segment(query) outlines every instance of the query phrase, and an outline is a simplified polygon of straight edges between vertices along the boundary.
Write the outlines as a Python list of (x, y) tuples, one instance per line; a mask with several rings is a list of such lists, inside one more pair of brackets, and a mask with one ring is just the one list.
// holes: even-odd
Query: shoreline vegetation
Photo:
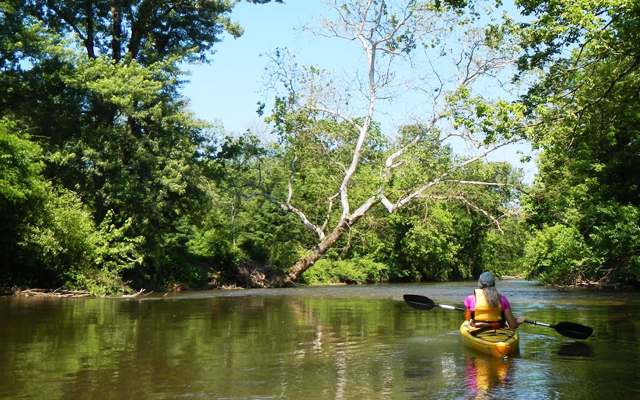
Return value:
[[(86, 290), (65, 290), (61, 288), (54, 289), (32, 288), (4, 288), (0, 287), (0, 297), (44, 297), (67, 298), (130, 298), (145, 297), (157, 292), (165, 293), (165, 296), (172, 292), (191, 291), (220, 290), (224, 291), (256, 289), (259, 288), (269, 288), (269, 286), (257, 287), (247, 287), (236, 284), (220, 285), (210, 285), (206, 287), (194, 288), (185, 285), (175, 284), (173, 286), (153, 291), (147, 291), (144, 289), (116, 295), (97, 295)], [(571, 285), (554, 285), (548, 284), (544, 286), (568, 289), (584, 288), (598, 290), (635, 291), (640, 289), (636, 286), (619, 282), (613, 283), (606, 283), (591, 281), (581, 281)], [(359, 285), (359, 283), (335, 282), (329, 282), (327, 283), (297, 284), (294, 286), (342, 286)], [(518, 274), (516, 275), (502, 275), (499, 280), (526, 280), (524, 276)]]

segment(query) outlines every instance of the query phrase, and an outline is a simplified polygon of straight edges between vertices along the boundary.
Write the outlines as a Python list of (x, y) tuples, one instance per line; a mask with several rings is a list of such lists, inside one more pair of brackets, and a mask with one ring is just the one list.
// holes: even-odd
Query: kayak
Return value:
[(468, 326), (470, 321), (465, 321), (460, 328), (461, 341), (468, 347), (481, 352), (492, 356), (505, 358), (513, 354), (518, 350), (519, 338), (517, 331), (512, 330), (508, 328), (493, 328), (484, 330)]

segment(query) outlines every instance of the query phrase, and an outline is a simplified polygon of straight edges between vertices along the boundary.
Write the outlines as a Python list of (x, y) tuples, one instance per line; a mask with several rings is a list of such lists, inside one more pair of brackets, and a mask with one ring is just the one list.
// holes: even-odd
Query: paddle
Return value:
[(556, 330), (560, 334), (566, 337), (577, 339), (586, 339), (593, 333), (593, 328), (583, 325), (575, 323), (569, 322), (561, 322), (555, 325), (547, 324), (540, 322), (527, 320), (526, 323), (532, 324), (538, 326), (542, 326), (552, 328)]
[[(555, 329), (560, 334), (567, 337), (577, 339), (586, 339), (593, 333), (593, 328), (575, 323), (569, 322), (561, 322), (555, 325), (532, 321), (524, 321), (532, 325), (547, 327)], [(405, 294), (403, 298), (407, 305), (412, 308), (420, 310), (430, 310), (436, 307), (441, 308), (459, 311), (465, 311), (464, 308), (455, 307), (447, 305), (436, 304), (434, 301), (427, 297), (419, 295)]]
[(465, 311), (465, 308), (459, 308), (447, 305), (442, 305), (436, 304), (429, 298), (421, 295), (405, 294), (403, 297), (405, 302), (412, 308), (423, 310), (430, 310), (436, 307), (460, 311)]

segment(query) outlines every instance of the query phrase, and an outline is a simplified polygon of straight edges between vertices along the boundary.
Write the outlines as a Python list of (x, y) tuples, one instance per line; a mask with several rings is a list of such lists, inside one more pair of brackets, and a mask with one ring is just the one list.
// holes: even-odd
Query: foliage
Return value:
[(524, 248), (529, 241), (530, 233), (528, 227), (524, 221), (518, 219), (519, 216), (513, 216), (502, 221), (504, 231), (504, 235), (494, 230), (488, 231), (485, 236), (481, 239), (478, 250), (478, 266), (474, 271), (474, 277), (480, 273), (488, 270), (493, 272), (497, 276), (524, 276), (523, 269)]
[[(281, 209), (263, 196), (246, 195), (246, 190), (261, 187), (272, 193), (281, 193), (286, 189), (287, 173), (287, 163), (276, 144), (263, 142), (248, 131), (244, 136), (238, 137), (228, 136), (219, 143), (219, 147), (207, 164), (207, 174), (217, 178), (218, 187), (221, 191), (219, 201), (225, 205), (221, 208), (230, 217), (231, 223), (229, 235), (233, 243), (242, 253), (243, 257), (262, 263), (279, 271), (284, 271), (297, 259), (311, 241), (309, 232), (298, 224), (294, 217), (283, 213)], [(311, 191), (321, 190), (318, 186), (313, 185)], [(305, 199), (311, 199), (312, 194), (305, 193)]]
[(592, 279), (603, 278), (609, 281), (631, 283), (640, 282), (640, 232), (640, 211), (637, 207), (629, 205), (621, 205), (616, 202), (607, 202), (599, 205), (587, 215), (584, 222), (588, 228), (584, 229), (588, 235), (585, 240), (591, 249), (592, 257), (592, 271), (589, 271)]
[(29, 215), (22, 224), (14, 228), (12, 242), (8, 247), (14, 251), (5, 271), (4, 283), (53, 287), (63, 287), (71, 289), (86, 289), (95, 294), (114, 294), (129, 290), (127, 283), (122, 280), (121, 272), (139, 265), (142, 260), (137, 250), (143, 238), (131, 238), (126, 235), (130, 222), (119, 228), (111, 220), (111, 212), (97, 229), (91, 217), (75, 194), (64, 190), (57, 190), (47, 187), (45, 197), (29, 211)]
[(578, 280), (582, 268), (588, 256), (588, 249), (577, 229), (558, 224), (550, 227), (543, 228), (527, 245), (525, 249), (524, 266), (529, 278), (534, 277), (543, 283), (552, 284), (572, 284)]
[(500, 275), (507, 274), (517, 274), (520, 268), (519, 257), (524, 243), (518, 240), (517, 230), (522, 228), (514, 221), (509, 223), (503, 221), (504, 234), (494, 229), (487, 229), (487, 223), (483, 216), (454, 203), (433, 203), (397, 215), (389, 220), (393, 221), (387, 229), (395, 234), (392, 246), (386, 249), (392, 268), (392, 279), (404, 281), (437, 281), (470, 279), (487, 270), (491, 270)]
[(455, 218), (454, 214), (446, 211), (440, 207), (430, 207), (426, 207), (428, 215), (421, 221), (414, 221), (410, 228), (402, 238), (399, 244), (402, 264), (413, 270), (422, 279), (427, 280), (444, 281), (451, 277), (466, 278), (470, 277), (470, 270), (465, 270), (468, 264), (463, 266), (458, 257), (463, 245), (455, 235), (469, 229), (468, 225), (464, 229), (460, 229), (468, 220), (463, 221)]
[[(32, 198), (41, 196), (45, 186), (40, 177), (44, 165), (41, 160), (41, 147), (29, 140), (29, 136), (19, 131), (15, 123), (7, 119), (1, 119), (0, 124), (0, 197), (3, 210), (7, 210), (11, 207), (15, 207), (27, 202)], [(12, 214), (4, 212), (6, 217)]]
[(41, 160), (41, 149), (38, 145), (31, 142), (26, 134), (17, 129), (16, 124), (6, 119), (0, 119), (0, 208), (2, 212), (0, 216), (0, 249), (5, 260), (5, 266), (0, 273), (0, 281), (4, 283), (11, 282), (18, 282), (28, 276), (18, 277), (20, 271), (18, 259), (21, 255), (21, 250), (17, 244), (26, 234), (26, 225), (32, 222), (40, 212), (40, 204), (47, 196), (47, 185), (41, 175), (44, 166)]
[[(284, 58), (274, 56), (274, 62), (288, 85), (277, 99), (269, 121), (273, 122), (275, 142), (264, 141), (249, 132), (237, 136), (195, 118), (181, 94), (183, 64), (207, 60), (224, 31), (236, 38), (243, 30), (228, 17), (236, 2), (181, 2), (141, 1), (73, 3), (56, 0), (8, 1), (0, 11), (0, 151), (0, 250), (8, 258), (7, 267), (0, 272), (0, 285), (29, 285), (86, 289), (100, 295), (180, 284), (196, 288), (212, 283), (234, 283), (240, 266), (258, 264), (295, 278), (302, 270), (297, 263), (316, 264), (303, 279), (312, 282), (368, 282), (467, 279), (491, 265), (495, 270), (512, 270), (521, 252), (521, 227), (512, 211), (521, 174), (504, 163), (482, 162), (485, 154), (517, 139), (521, 121), (528, 119), (523, 104), (483, 95), (488, 84), (514, 56), (508, 37), (513, 26), (481, 28), (479, 9), (466, 2), (375, 2), (369, 9), (360, 2), (347, 2), (337, 9), (346, 24), (332, 32), (339, 37), (353, 35), (358, 12), (370, 26), (363, 48), (371, 74), (345, 80), (315, 66), (287, 66)], [(409, 89), (424, 96), (425, 119), (391, 132), (382, 130), (376, 100), (392, 98), (398, 88), (410, 82), (420, 82)], [(450, 143), (455, 138), (466, 140), (477, 149), (477, 154), (457, 155)], [(629, 219), (615, 245), (635, 243), (637, 234)], [(614, 224), (595, 224), (593, 241), (613, 231)], [(600, 212), (612, 218), (626, 211), (613, 207)], [(453, 54), (461, 58), (455, 71), (449, 71)], [(391, 81), (408, 69), (414, 75)], [(381, 18), (366, 18), (373, 11)], [(475, 52), (465, 51), (471, 42)]]
[[(636, 171), (640, 154), (638, 143), (640, 121), (638, 93), (640, 89), (640, 77), (638, 67), (638, 20), (637, 5), (629, 1), (583, 2), (552, 2), (535, 0), (518, 2), (526, 13), (540, 18), (523, 25), (523, 36), (526, 53), (519, 64), (522, 72), (541, 67), (543, 74), (523, 99), (529, 113), (540, 121), (530, 137), (541, 152), (538, 163), (540, 171), (536, 184), (524, 202), (529, 221), (547, 241), (557, 237), (558, 246), (566, 249), (565, 260), (555, 268), (559, 273), (547, 271), (545, 279), (552, 283), (566, 283), (572, 279), (578, 281), (584, 279), (602, 282), (637, 282), (637, 223), (627, 217), (637, 215), (640, 204), (640, 182)], [(549, 235), (547, 226), (561, 224), (572, 235)], [(532, 268), (532, 275), (554, 267)], [(580, 248), (584, 253), (580, 256), (573, 252)]]
[(389, 268), (387, 265), (373, 261), (367, 258), (354, 258), (347, 260), (339, 260), (333, 261), (324, 259), (319, 261), (312, 267), (306, 271), (301, 276), (300, 282), (313, 285), (318, 284), (343, 283), (355, 283), (359, 284), (370, 283), (378, 283), (387, 282), (389, 278)]
[[(209, 276), (204, 258), (217, 259), (224, 251), (214, 254), (205, 250), (212, 237), (202, 223), (206, 210), (211, 206), (202, 173), (206, 125), (189, 113), (187, 101), (179, 95), (183, 63), (206, 60), (224, 31), (237, 38), (243, 30), (228, 17), (236, 2), (202, 1), (171, 4), (158, 1), (93, 2), (87, 3), (33, 0), (4, 2), (0, 14), (0, 86), (4, 94), (0, 101), (0, 144), (5, 152), (0, 165), (1, 195), (4, 216), (0, 249), (10, 257), (9, 267), (0, 276), (1, 284), (85, 287), (100, 293), (111, 293), (131, 285), (136, 287), (167, 286), (177, 281), (201, 285)], [(191, 246), (192, 232), (201, 232), (204, 244)], [(253, 0), (252, 3), (265, 3), (269, 0)]]
[(140, 246), (144, 241), (144, 237), (130, 237), (129, 232), (132, 228), (132, 220), (128, 219), (120, 228), (113, 221), (114, 217), (113, 212), (109, 211), (100, 225), (93, 233), (94, 248), (92, 256), (93, 262), (93, 268), (89, 268), (85, 271), (80, 271), (79, 276), (74, 278), (75, 282), (67, 284), (69, 286), (79, 288), (86, 288), (94, 293), (99, 295), (120, 293), (129, 289), (128, 283), (123, 281), (122, 277), (124, 271), (132, 269), (140, 265), (143, 261), (143, 257), (139, 251)]

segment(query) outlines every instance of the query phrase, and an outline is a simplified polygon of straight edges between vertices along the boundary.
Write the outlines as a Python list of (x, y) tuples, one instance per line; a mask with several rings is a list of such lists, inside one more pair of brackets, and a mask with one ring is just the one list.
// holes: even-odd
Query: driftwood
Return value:
[(44, 297), (57, 297), (82, 298), (95, 297), (88, 291), (83, 290), (77, 291), (66, 290), (58, 289), (53, 290), (51, 289), (28, 289), (22, 290), (18, 289), (14, 291), (14, 296), (27, 297), (31, 297), (35, 296)]
[[(64, 290), (59, 288), (57, 289), (23, 289), (25, 290), (17, 289), (12, 289), (6, 292), (7, 295), (13, 295), (19, 297), (48, 297), (71, 298), (91, 298), (96, 296), (88, 291), (84, 290)], [(141, 290), (132, 294), (127, 294), (112, 296), (105, 296), (111, 298), (132, 298), (153, 293), (154, 292), (145, 293), (145, 289), (141, 289)]]
[(148, 295), (154, 292), (150, 292), (145, 294), (145, 289), (141, 289), (141, 290), (135, 293), (131, 294), (126, 294), (115, 296), (109, 296), (111, 297), (126, 298), (130, 298), (137, 297), (144, 294), (147, 295)]

